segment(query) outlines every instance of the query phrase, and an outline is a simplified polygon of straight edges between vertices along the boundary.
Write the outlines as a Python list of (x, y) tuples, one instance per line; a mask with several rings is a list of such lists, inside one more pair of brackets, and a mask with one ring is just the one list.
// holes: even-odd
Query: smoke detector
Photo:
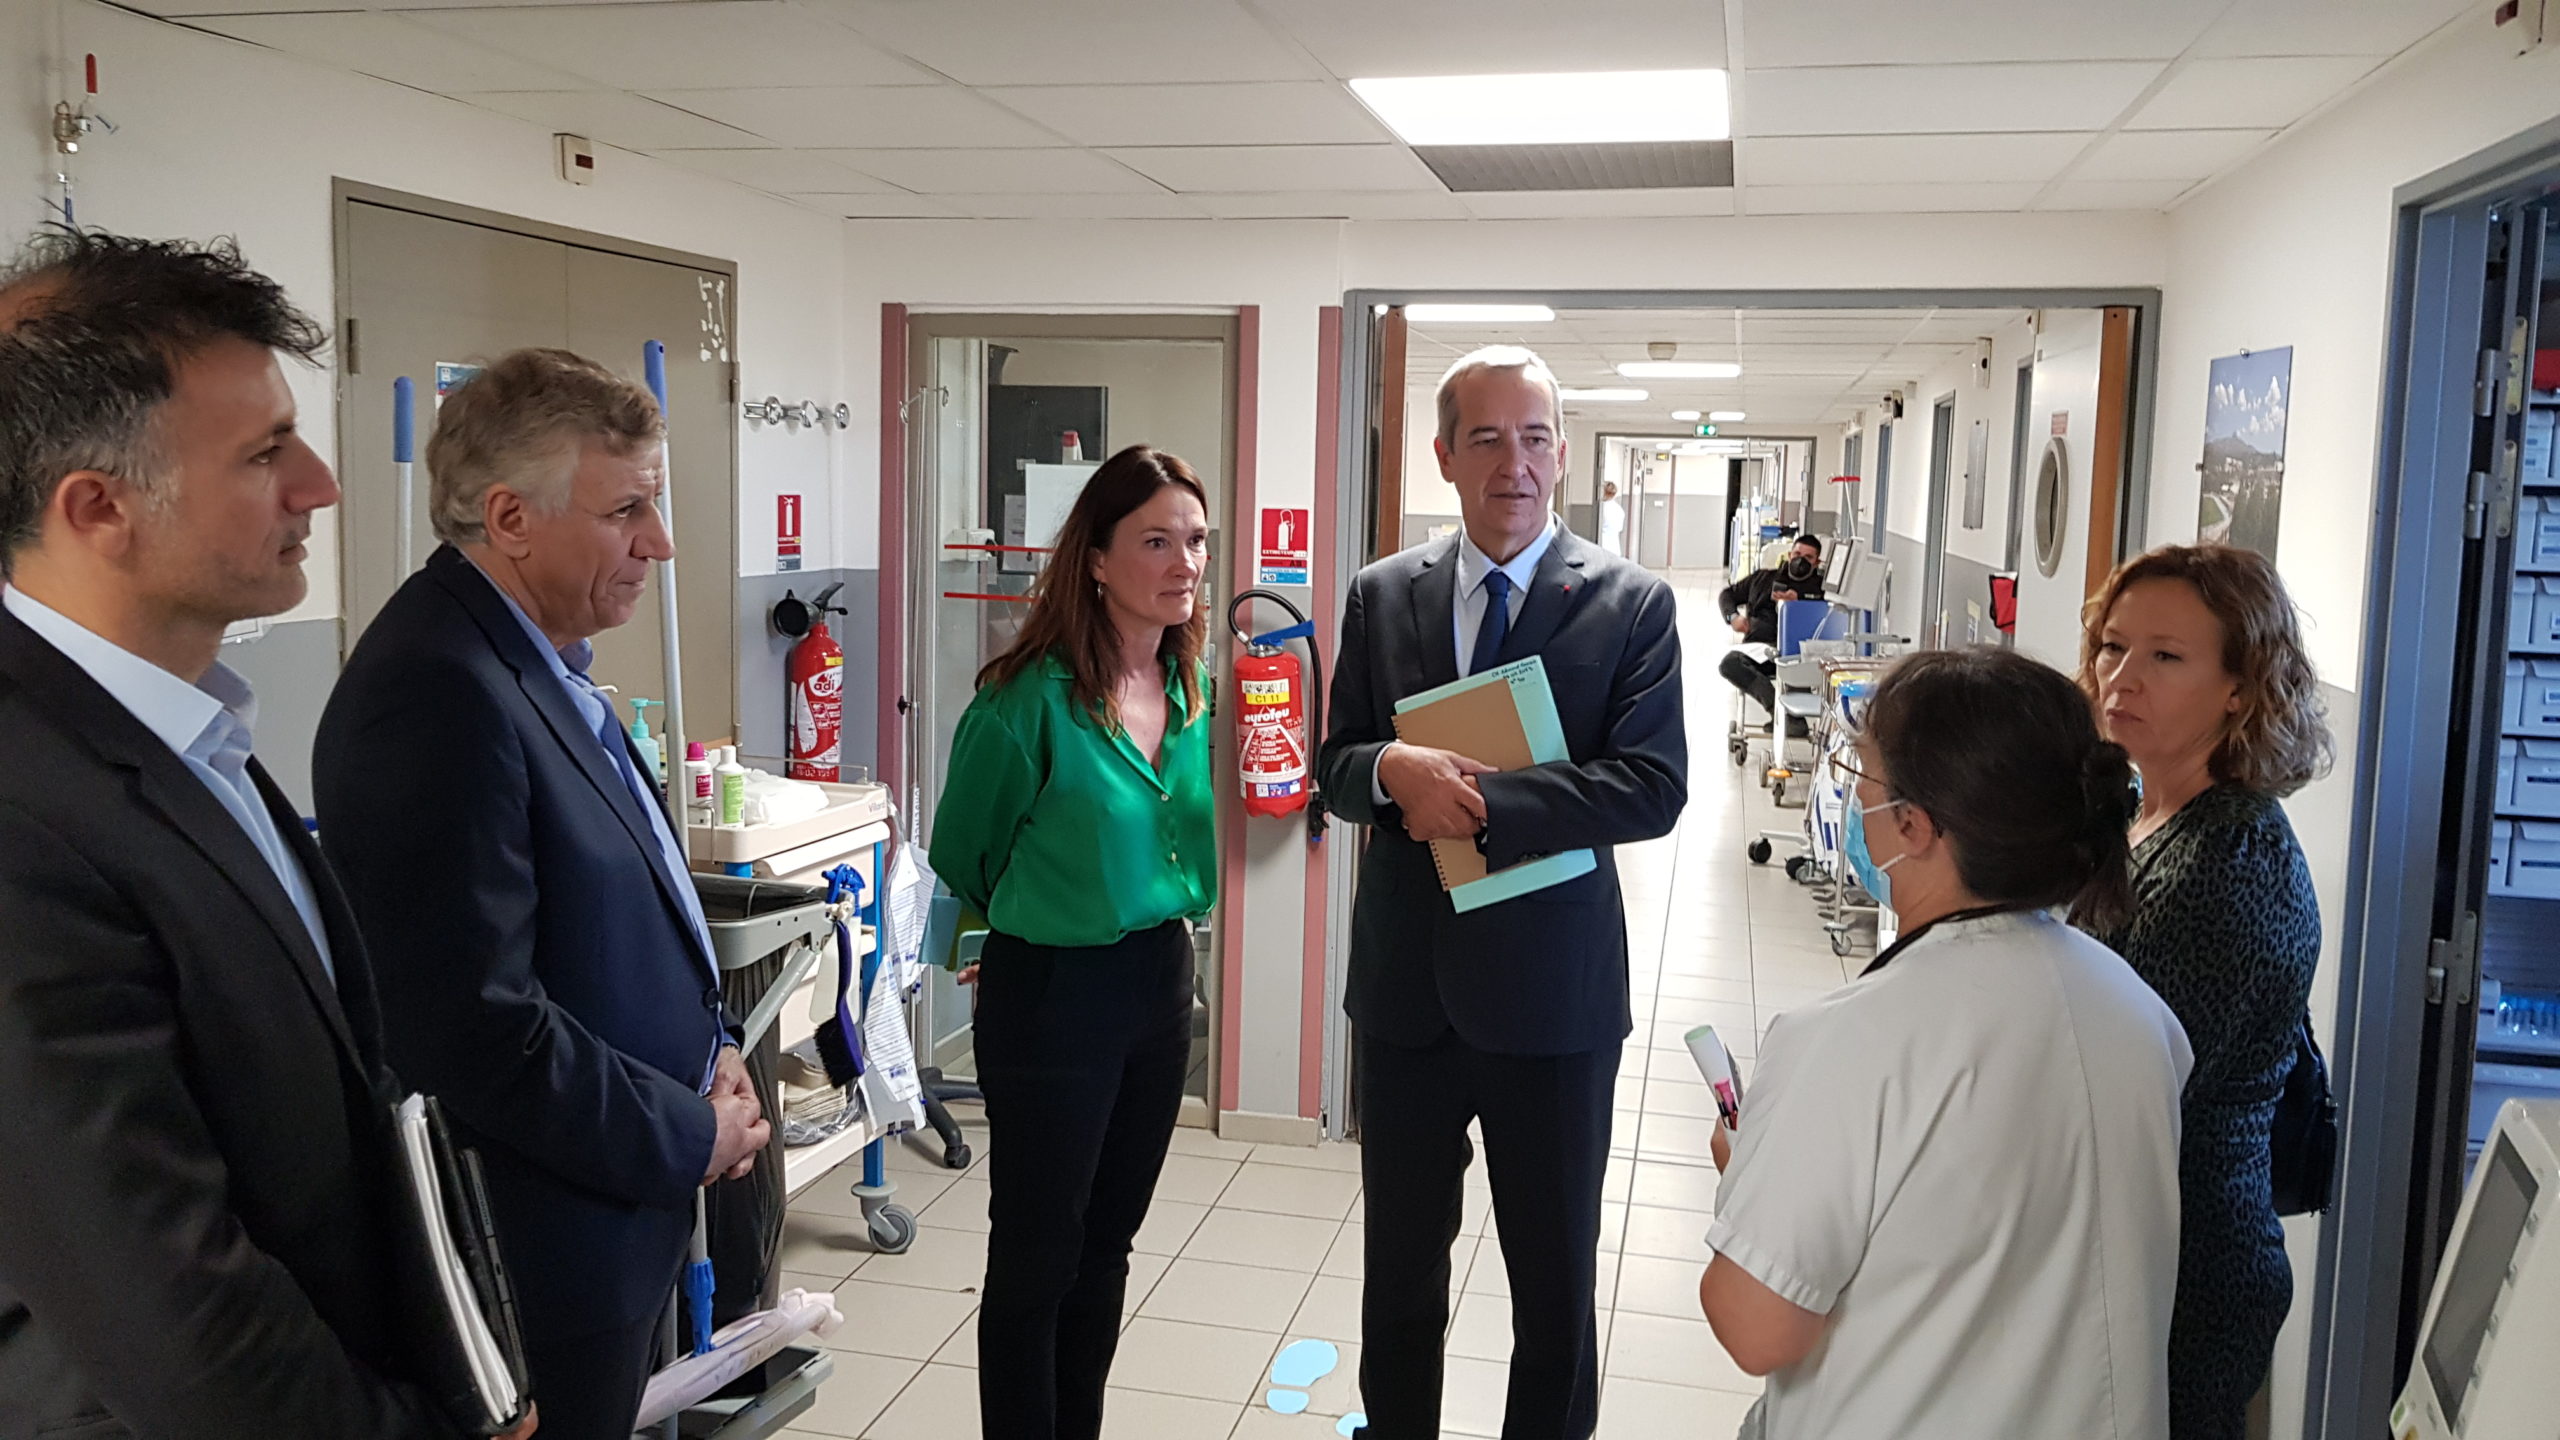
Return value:
[(1650, 359), (1657, 361), (1668, 361), (1674, 359), (1677, 353), (1677, 342), (1657, 340), (1647, 343), (1647, 352)]

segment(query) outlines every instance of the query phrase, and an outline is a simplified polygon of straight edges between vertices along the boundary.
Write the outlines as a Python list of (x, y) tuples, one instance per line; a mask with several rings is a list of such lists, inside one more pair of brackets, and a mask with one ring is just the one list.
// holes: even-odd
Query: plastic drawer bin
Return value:
[(2508, 893), (2512, 895), (2560, 899), (2560, 822), (2517, 821), (2510, 849)]
[(2514, 770), (2513, 789), (2507, 804), (2520, 815), (2560, 818), (2560, 741), (2528, 740), (2513, 742), (2520, 747)]
[(2506, 644), (2510, 652), (2535, 649), (2536, 619), (2535, 609), (2540, 591), (2539, 580), (2535, 576), (2519, 575), (2512, 582)]
[(2489, 859), (2487, 882), (2489, 893), (2496, 895), (2514, 894), (2510, 882), (2511, 853), (2516, 825), (2510, 820), (2493, 820), (2490, 830)]
[(2538, 582), (2539, 592), (2535, 598), (2533, 610), (2534, 618), (2533, 628), (2529, 643), (2531, 648), (2538, 650), (2560, 650), (2560, 577), (2541, 577)]
[(2493, 796), (2493, 809), (2500, 812), (2510, 811), (2516, 808), (2516, 785), (2517, 765), (2523, 741), (2511, 737), (2499, 741), (2495, 788)]
[(2536, 660), (2527, 663), (2520, 704), (2511, 728), (2519, 734), (2536, 737), (2560, 737), (2560, 661)]
[(2526, 660), (2509, 660), (2506, 664), (2501, 700), (2502, 710), (2501, 730), (2512, 733), (2520, 729), (2524, 695), (2528, 677)]
[(2522, 446), (2521, 479), (2525, 484), (2548, 483), (2560, 479), (2560, 410), (2538, 407), (2528, 414)]
[[(2524, 563), (2536, 569), (2560, 569), (2560, 502), (2560, 497), (2525, 495), (2520, 502)], [(2528, 465), (2527, 479), (2536, 478)]]

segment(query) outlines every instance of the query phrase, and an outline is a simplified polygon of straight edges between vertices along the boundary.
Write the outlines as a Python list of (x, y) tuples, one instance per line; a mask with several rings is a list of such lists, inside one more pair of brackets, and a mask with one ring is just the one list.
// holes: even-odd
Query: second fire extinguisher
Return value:
[[(1262, 589), (1239, 592), (1229, 608), (1229, 625), (1240, 649), (1233, 666), (1237, 695), (1237, 764), (1246, 814), (1279, 817), (1307, 809), (1310, 841), (1321, 841), (1325, 826), (1325, 805), (1315, 791), (1312, 759), (1321, 738), (1322, 671), (1310, 621), (1287, 599)], [(1236, 623), (1239, 609), (1258, 598), (1280, 605), (1296, 624), (1254, 636)], [(1305, 641), (1313, 681), (1281, 643), (1292, 639)]]
[(835, 782), (840, 776), (842, 717), (843, 651), (826, 627), (825, 616), (849, 612), (829, 603), (841, 587), (831, 584), (806, 605), (789, 596), (774, 608), (776, 628), (799, 637), (786, 658), (786, 777), (797, 780)]

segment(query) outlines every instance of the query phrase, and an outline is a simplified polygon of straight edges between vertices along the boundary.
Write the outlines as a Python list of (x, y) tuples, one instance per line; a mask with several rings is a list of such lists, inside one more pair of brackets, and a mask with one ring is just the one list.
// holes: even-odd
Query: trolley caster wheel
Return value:
[(1851, 947), (1847, 936), (1840, 933), (1829, 933), (1828, 938), (1830, 947), (1835, 955), (1844, 958), (1849, 955)]
[(1747, 760), (1748, 748), (1747, 744), (1739, 741), (1729, 742), (1729, 755), (1732, 763), (1738, 768), (1744, 766)]
[[(1750, 841), (1746, 848), (1746, 854), (1753, 864), (1766, 864), (1773, 855), (1773, 847), (1770, 841), (1765, 838)], [(1792, 860), (1789, 868), (1793, 868)]]
[(869, 1237), (876, 1253), (891, 1255), (902, 1254), (910, 1248), (916, 1238), (917, 1226), (913, 1215), (901, 1206), (885, 1205), (867, 1215)]
[(1791, 856), (1783, 868), (1788, 878), (1799, 883), (1804, 883), (1808, 857), (1802, 856)]
[(945, 1168), (956, 1171), (965, 1171), (972, 1165), (973, 1159), (971, 1148), (965, 1143), (956, 1143), (946, 1147), (942, 1161)]

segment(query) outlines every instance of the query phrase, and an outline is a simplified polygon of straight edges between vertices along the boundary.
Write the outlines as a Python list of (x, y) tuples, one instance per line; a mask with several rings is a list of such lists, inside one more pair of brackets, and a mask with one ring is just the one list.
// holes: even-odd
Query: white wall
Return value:
[[(2306, 617), (2308, 643), (2324, 683), (2354, 693), (2365, 625), (2380, 393), (2386, 360), (2394, 188), (2560, 115), (2560, 46), (2520, 58), (2510, 37), (2492, 29), (2484, 2), (2470, 18), (2401, 58), (2350, 98), (2181, 206), (2171, 218), (2171, 252), (2162, 336), (2148, 540), (2155, 545), (2193, 539), (2209, 364), (2215, 356), (2288, 345), (2294, 348), (2284, 501), (2277, 562)], [(2325, 1037), (2334, 1026), (2352, 785), (2341, 773), (2289, 801), (2320, 900), (2326, 944), (2311, 1009)], [(2276, 1355), (2274, 1435), (2299, 1433), (2316, 1226), (2289, 1220), (2298, 1296)]]
[[(336, 324), (330, 182), (339, 177), (736, 262), (740, 268), (736, 344), (744, 393), (816, 398), (829, 405), (857, 394), (845, 389), (842, 221), (638, 155), (600, 148), (598, 179), (583, 189), (558, 180), (549, 132), (479, 109), (80, 0), (69, 0), (65, 25), (68, 55), (98, 54), (105, 109), (122, 129), (85, 146), (75, 165), (80, 222), (151, 236), (236, 236), (251, 262), (281, 282), (301, 305)], [(809, 569), (846, 565), (831, 509), (838, 460), (852, 442), (742, 425), (739, 493), (744, 574), (771, 572), (774, 494), (804, 493)], [(43, 5), (0, 3), (0, 26), (39, 32), (8, 46), (0, 70), (0, 153), (9, 182), (0, 215), (14, 238), (40, 219), (49, 92), (29, 71), (55, 52)], [(323, 456), (337, 456), (331, 373), (290, 367), (306, 433)], [(312, 547), (310, 597), (288, 619), (322, 618), (339, 613), (334, 517), (323, 516)], [(872, 378), (854, 403), (867, 416), (878, 387)]]

